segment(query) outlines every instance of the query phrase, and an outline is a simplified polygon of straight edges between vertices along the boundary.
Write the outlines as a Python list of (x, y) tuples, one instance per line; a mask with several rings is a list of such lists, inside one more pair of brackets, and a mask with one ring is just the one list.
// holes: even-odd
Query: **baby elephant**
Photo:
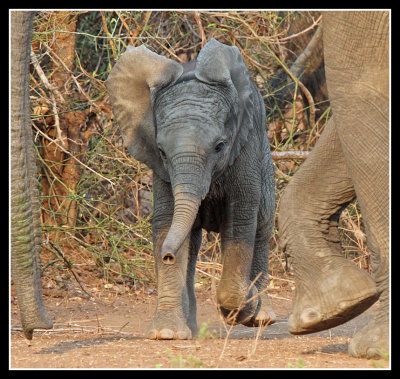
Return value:
[(148, 165), (153, 171), (154, 212), (153, 217), (153, 236), (158, 294), (157, 311), (146, 336), (151, 339), (188, 339), (197, 334), (196, 303), (194, 288), (195, 265), (201, 243), (202, 229), (221, 233), (223, 257), (223, 270), (217, 291), (218, 305), (227, 322), (255, 326), (272, 323), (275, 317), (265, 291), (267, 283), (268, 243), (272, 229), (275, 204), (273, 166), (265, 126), (265, 112), (263, 100), (251, 78), (238, 49), (211, 39), (202, 49), (196, 61), (183, 65), (152, 52), (143, 45), (137, 48), (129, 47), (113, 68), (106, 83), (114, 115), (121, 129), (125, 145), (134, 158)]

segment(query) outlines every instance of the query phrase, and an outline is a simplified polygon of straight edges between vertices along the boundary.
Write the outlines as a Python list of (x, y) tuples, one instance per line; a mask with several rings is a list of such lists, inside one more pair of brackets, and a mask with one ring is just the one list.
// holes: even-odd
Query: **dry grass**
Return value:
[[(83, 268), (107, 280), (135, 287), (154, 281), (151, 234), (151, 172), (143, 165), (131, 158), (123, 148), (119, 130), (113, 122), (104, 83), (114, 63), (129, 45), (137, 46), (143, 43), (157, 53), (181, 62), (194, 59), (206, 41), (213, 37), (226, 44), (237, 45), (254, 79), (265, 98), (269, 96), (267, 82), (282, 66), (286, 67), (304, 48), (320, 22), (320, 15), (316, 12), (219, 11), (207, 12), (188, 11), (48, 12), (36, 13), (32, 47), (35, 64), (31, 71), (31, 95), (33, 130), (40, 168), (39, 179), (42, 185), (49, 183), (47, 191), (42, 197), (43, 245), (44, 278), (49, 283), (59, 283), (67, 281)], [(329, 102), (313, 99), (317, 110), (311, 124), (308, 104), (303, 103), (300, 88), (294, 98), (282, 109), (268, 109), (269, 138), (272, 151), (311, 151), (329, 116)], [(352, 204), (341, 217), (341, 224), (345, 253), (361, 267), (369, 270), (369, 260), (362, 229), (362, 218), (357, 207)], [(213, 233), (205, 233), (198, 265), (198, 280), (209, 283), (218, 279), (221, 271), (219, 237)], [(276, 227), (270, 242), (270, 270), (273, 277), (286, 278), (287, 263), (279, 247), (279, 235)], [(284, 187), (301, 163), (302, 159), (276, 160), (276, 188), (277, 204)], [(72, 136), (72, 129), (65, 131), (62, 125), (63, 116), (81, 114), (80, 122), (75, 125), (77, 136)], [(68, 54), (62, 51), (62, 37), (75, 36), (73, 53)], [(61, 175), (72, 168), (75, 174), (68, 177)], [(64, 79), (61, 85), (56, 81), (61, 70)], [(302, 26), (297, 30), (292, 26), (297, 24)]]

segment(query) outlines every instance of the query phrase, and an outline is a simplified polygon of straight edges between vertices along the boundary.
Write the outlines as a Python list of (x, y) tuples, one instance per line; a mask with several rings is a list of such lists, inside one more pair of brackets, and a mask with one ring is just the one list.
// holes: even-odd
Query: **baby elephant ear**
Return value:
[[(237, 99), (231, 99), (237, 106), (235, 109), (237, 123), (232, 131), (235, 139), (231, 154), (230, 163), (231, 165), (247, 140), (250, 130), (254, 128), (255, 104), (259, 105), (260, 99), (255, 97), (261, 97), (252, 81), (242, 56), (240, 52), (236, 46), (230, 46), (223, 44), (212, 38), (201, 50), (197, 59), (196, 72), (196, 77), (202, 81), (211, 84), (223, 84), (234, 89), (231, 96), (236, 97), (237, 92)], [(263, 108), (257, 112), (265, 112)]]
[(136, 48), (129, 46), (113, 68), (106, 82), (113, 113), (120, 127), (125, 145), (134, 158), (146, 164), (162, 178), (169, 181), (168, 176), (164, 167), (156, 144), (154, 119), (150, 99), (150, 93), (171, 83), (181, 76), (183, 69), (179, 63), (157, 54), (142, 45)]

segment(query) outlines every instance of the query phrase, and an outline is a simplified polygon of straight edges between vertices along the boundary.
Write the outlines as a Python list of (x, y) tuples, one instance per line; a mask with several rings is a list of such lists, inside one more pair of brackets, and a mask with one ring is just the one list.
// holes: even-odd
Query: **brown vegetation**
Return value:
[[(213, 37), (226, 44), (237, 45), (255, 81), (268, 104), (274, 95), (269, 92), (268, 82), (282, 69), (290, 74), (292, 65), (310, 43), (320, 25), (320, 12), (233, 11), (229, 12), (177, 11), (53, 12), (43, 11), (36, 13), (32, 46), (31, 95), (33, 128), (40, 170), (43, 240), (43, 272), (45, 287), (50, 288), (67, 285), (69, 280), (78, 280), (83, 289), (90, 276), (103, 277), (106, 282), (124, 284), (135, 289), (154, 280), (153, 270), (151, 232), (151, 173), (147, 167), (131, 158), (124, 149), (118, 128), (113, 122), (104, 83), (114, 63), (129, 45), (137, 46), (144, 43), (154, 51), (181, 62), (194, 59), (206, 41)], [(307, 154), (313, 148), (329, 117), (330, 109), (322, 76), (317, 74), (323, 57), (319, 44), (308, 57), (307, 70), (296, 84), (293, 95), (282, 107), (268, 108), (268, 136), (275, 159), (277, 205), (282, 191)], [(341, 224), (345, 253), (363, 268), (369, 269), (368, 251), (365, 247), (362, 220), (357, 204), (353, 204), (342, 216)], [(201, 281), (218, 280), (220, 269), (218, 236), (209, 232), (204, 237), (198, 265), (198, 275)], [(270, 243), (270, 276), (278, 279), (287, 276), (290, 266), (279, 248), (279, 233), (275, 230)]]

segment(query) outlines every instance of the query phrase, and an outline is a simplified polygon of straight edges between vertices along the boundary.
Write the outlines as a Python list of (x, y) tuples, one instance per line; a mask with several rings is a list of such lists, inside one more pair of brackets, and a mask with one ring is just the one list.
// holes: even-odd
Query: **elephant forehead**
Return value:
[(211, 86), (196, 80), (190, 80), (192, 81), (182, 82), (163, 91), (157, 96), (154, 109), (157, 122), (160, 126), (190, 121), (211, 122), (219, 124), (223, 124), (232, 106), (234, 99), (229, 88), (222, 86)]
[(203, 152), (213, 145), (214, 141), (223, 135), (223, 129), (217, 125), (209, 123), (205, 123), (193, 121), (190, 122), (186, 121), (179, 122), (160, 128), (157, 132), (157, 142), (161, 144), (163, 148), (170, 152), (176, 149), (180, 150), (197, 151), (197, 148), (201, 149), (197, 152)]

